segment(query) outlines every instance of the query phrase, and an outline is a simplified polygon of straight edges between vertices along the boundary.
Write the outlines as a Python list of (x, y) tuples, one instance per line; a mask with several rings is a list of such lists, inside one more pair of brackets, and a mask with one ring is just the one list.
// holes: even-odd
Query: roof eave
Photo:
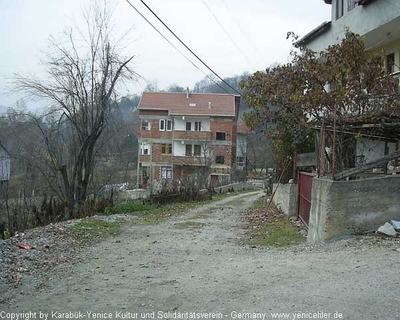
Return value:
[(295, 46), (298, 47), (304, 46), (306, 44), (310, 42), (314, 39), (318, 37), (327, 31), (331, 26), (332, 21), (326, 21), (311, 31), (295, 43)]
[(367, 5), (375, 1), (376, 0), (359, 0), (356, 2), (360, 5)]

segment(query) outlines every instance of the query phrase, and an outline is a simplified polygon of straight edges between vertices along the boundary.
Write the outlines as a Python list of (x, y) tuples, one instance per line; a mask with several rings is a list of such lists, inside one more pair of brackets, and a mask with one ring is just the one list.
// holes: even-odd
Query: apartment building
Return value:
[(210, 184), (229, 183), (236, 169), (237, 126), (240, 97), (228, 94), (205, 94), (191, 93), (187, 92), (183, 93), (151, 92), (144, 92), (138, 107), (139, 113), (139, 127), (138, 134), (139, 140), (138, 183), (142, 188), (159, 187), (161, 183), (185, 183), (189, 181), (199, 187), (206, 187)]

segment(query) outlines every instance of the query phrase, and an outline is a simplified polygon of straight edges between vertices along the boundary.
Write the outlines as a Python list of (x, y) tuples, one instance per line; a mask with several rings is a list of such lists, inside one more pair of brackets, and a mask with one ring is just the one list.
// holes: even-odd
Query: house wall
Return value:
[[(236, 169), (238, 170), (242, 170), (244, 169), (246, 165), (247, 149), (247, 135), (243, 134), (238, 134), (237, 137), (236, 156)], [(239, 165), (237, 159), (238, 161), (238, 157), (242, 157), (243, 159), (243, 165)]]
[(394, 60), (395, 64), (394, 65), (394, 72), (399, 72), (400, 70), (400, 38), (382, 46), (375, 49), (371, 50), (371, 54), (372, 53), (379, 56), (380, 55), (386, 55), (394, 53), (393, 54), (395, 55)]
[(239, 157), (245, 157), (247, 152), (247, 136), (245, 135), (238, 134), (237, 137), (237, 147), (236, 156)]
[[(332, 0), (332, 24), (330, 28), (320, 36), (307, 43), (307, 47), (318, 52), (326, 49), (329, 45), (339, 43), (344, 36), (345, 27), (349, 27), (352, 32), (362, 35), (368, 34), (366, 45), (366, 49), (378, 44), (387, 38), (387, 32), (392, 31), (392, 38), (388, 38), (389, 41), (398, 38), (397, 32), (400, 14), (400, 6), (395, 6), (387, 1), (381, 0), (375, 1), (365, 6), (361, 5), (354, 8), (350, 11), (345, 13), (341, 18), (336, 19), (336, 7), (339, 0)], [(345, 8), (347, 7), (347, 0), (344, 0)], [(377, 29), (381, 29), (382, 32), (378, 32)]]
[(224, 141), (235, 141), (236, 136), (236, 132), (234, 130), (234, 122), (232, 118), (228, 118), (216, 117), (211, 119), (210, 129), (212, 133), (211, 139), (216, 141), (216, 133), (218, 132), (222, 132), (226, 133), (226, 140)]
[(279, 184), (275, 183), (273, 186), (273, 192), (275, 192), (272, 200), (274, 204), (288, 216), (290, 217), (297, 216), (297, 184)]
[(312, 200), (309, 224), (308, 241), (311, 242), (322, 241), (339, 237), (376, 229), (383, 224), (391, 219), (400, 220), (400, 199), (399, 195), (400, 185), (400, 175), (382, 177), (358, 180), (344, 181), (334, 181), (326, 179), (314, 178), (312, 188)]
[[(356, 143), (356, 164), (361, 165), (374, 160), (381, 158), (385, 155), (385, 142), (377, 140), (373, 140), (362, 138)], [(396, 144), (391, 142), (387, 142), (388, 151), (388, 155), (396, 151)]]
[(176, 156), (185, 156), (185, 144), (182, 144), (181, 141), (174, 141), (173, 146), (173, 154)]

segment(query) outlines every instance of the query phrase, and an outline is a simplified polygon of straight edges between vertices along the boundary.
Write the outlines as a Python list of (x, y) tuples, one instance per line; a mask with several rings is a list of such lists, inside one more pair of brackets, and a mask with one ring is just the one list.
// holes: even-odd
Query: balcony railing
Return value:
[(212, 160), (208, 157), (200, 156), (174, 156), (173, 158), (174, 164), (179, 165), (199, 166), (206, 166), (210, 165), (211, 161)]
[(212, 137), (212, 133), (209, 131), (174, 131), (173, 134), (173, 139), (176, 140), (189, 140), (206, 141), (210, 141)]

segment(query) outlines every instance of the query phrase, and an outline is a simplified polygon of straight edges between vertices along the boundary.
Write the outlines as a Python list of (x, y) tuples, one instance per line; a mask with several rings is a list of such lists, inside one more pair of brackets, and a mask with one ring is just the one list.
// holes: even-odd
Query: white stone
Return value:
[(385, 223), (383, 226), (379, 227), (377, 231), (382, 234), (383, 234), (394, 237), (398, 234), (397, 233), (394, 228), (390, 223)]

